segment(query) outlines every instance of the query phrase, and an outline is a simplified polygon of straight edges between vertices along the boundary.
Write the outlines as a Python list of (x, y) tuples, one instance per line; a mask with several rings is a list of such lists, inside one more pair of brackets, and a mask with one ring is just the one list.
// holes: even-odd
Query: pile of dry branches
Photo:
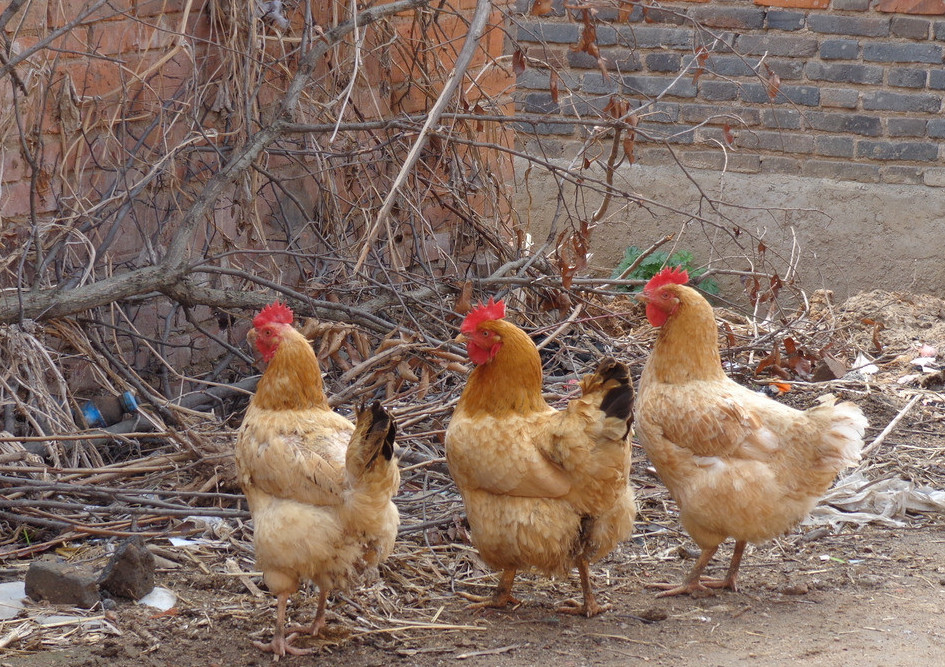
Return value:
[[(188, 530), (185, 517), (210, 513), (237, 518), (245, 516), (235, 496), (229, 453), (233, 431), (257, 376), (244, 336), (251, 313), (275, 298), (286, 300), (303, 318), (324, 362), (335, 405), (345, 407), (370, 394), (388, 401), (410, 443), (403, 456), (428, 485), (430, 471), (441, 470), (440, 439), (462, 379), (462, 352), (450, 343), (461, 313), (484, 296), (503, 296), (520, 324), (540, 337), (549, 378), (562, 400), (570, 380), (604, 354), (616, 352), (636, 364), (644, 354), (648, 334), (640, 335), (638, 310), (618, 290), (640, 281), (593, 276), (588, 268), (589, 236), (603, 219), (629, 219), (659, 205), (614, 176), (620, 164), (633, 159), (634, 107), (615, 97), (596, 116), (577, 119), (589, 128), (585, 144), (567, 165), (519, 150), (547, 118), (512, 113), (511, 88), (495, 91), (483, 83), (528, 67), (551, 67), (516, 50), (509, 4), (496, 24), (485, 0), (466, 12), (451, 3), (405, 0), (362, 8), (356, 3), (240, 3), (212, 0), (202, 15), (186, 2), (175, 15), (139, 18), (140, 44), (164, 43), (133, 67), (116, 62), (122, 84), (109, 99), (91, 95), (69, 77), (57, 41), (128, 15), (97, 1), (22, 51), (8, 46), (0, 67), (13, 86), (15, 105), (5, 113), (37, 194), (56, 192), (53, 212), (38, 207), (3, 231), (0, 264), (0, 484), (7, 488), (0, 512), (4, 555), (28, 555), (79, 535), (119, 535), (136, 531)], [(734, 316), (728, 355), (733, 359), (771, 352), (810, 312), (804, 294), (789, 278), (797, 258), (777, 258), (745, 229), (735, 236), (740, 254), (709, 266), (705, 276), (731, 275), (746, 319)], [(535, 239), (511, 188), (513, 162), (552, 173), (560, 186), (559, 212), (544, 239)], [(82, 405), (132, 391), (141, 407), (130, 417), (106, 428), (87, 430)], [(732, 236), (732, 229), (708, 196), (681, 223)], [(806, 354), (845, 350), (830, 326), (803, 332), (793, 338)], [(499, 30), (512, 44), (513, 55), (496, 56), (485, 48), (483, 34)], [(423, 504), (404, 529), (452, 521)], [(23, 1), (16, 0), (0, 16), (0, 28), (15, 26)], [(51, 116), (61, 125), (59, 135), (43, 131)], [(670, 240), (651, 242), (640, 260)], [(53, 163), (46, 157), (69, 134)], [(408, 99), (423, 101), (406, 113)], [(175, 80), (166, 71), (189, 72)], [(88, 58), (101, 55), (88, 43)]]

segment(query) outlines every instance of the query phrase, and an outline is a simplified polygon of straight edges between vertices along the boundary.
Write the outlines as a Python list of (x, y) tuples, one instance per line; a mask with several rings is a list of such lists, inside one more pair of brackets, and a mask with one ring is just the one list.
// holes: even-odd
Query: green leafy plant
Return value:
[[(648, 256), (625, 278), (630, 279), (648, 280), (658, 273), (664, 266), (680, 267), (687, 270), (691, 279), (699, 278), (706, 270), (693, 267), (694, 259), (693, 253), (683, 250), (677, 250), (670, 255), (663, 251), (655, 251)], [(625, 251), (624, 256), (615, 269), (611, 277), (616, 278), (620, 277), (625, 270), (635, 262), (643, 251), (636, 246), (630, 246)], [(710, 294), (719, 294), (720, 290), (716, 280), (709, 278), (698, 283), (699, 289)], [(642, 288), (638, 286), (621, 286), (617, 288), (624, 291), (639, 292)]]

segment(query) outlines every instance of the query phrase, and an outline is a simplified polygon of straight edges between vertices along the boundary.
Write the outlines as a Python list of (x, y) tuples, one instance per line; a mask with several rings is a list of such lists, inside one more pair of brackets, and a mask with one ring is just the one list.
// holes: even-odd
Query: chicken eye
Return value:
[(485, 338), (487, 338), (491, 336), (492, 332), (487, 330), (482, 332), (482, 336)]

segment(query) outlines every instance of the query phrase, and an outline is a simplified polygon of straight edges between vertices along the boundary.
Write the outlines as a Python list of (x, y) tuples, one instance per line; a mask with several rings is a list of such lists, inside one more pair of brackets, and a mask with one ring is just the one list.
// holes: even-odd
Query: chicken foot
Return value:
[(582, 557), (577, 559), (577, 565), (579, 572), (583, 594), (583, 604), (579, 604), (576, 600), (566, 600), (556, 609), (560, 613), (564, 613), (576, 615), (584, 615), (589, 618), (597, 615), (612, 608), (611, 604), (600, 605), (597, 602), (591, 586), (588, 560)]
[(656, 588), (667, 588), (663, 592), (658, 594), (657, 597), (667, 597), (687, 594), (697, 597), (705, 594), (711, 589), (729, 589), (737, 592), (736, 577), (746, 544), (745, 540), (736, 541), (733, 553), (725, 579), (714, 579), (702, 578), (702, 573), (718, 549), (718, 545), (710, 548), (702, 549), (699, 558), (684, 581), (682, 585), (676, 586), (669, 584), (651, 584), (647, 587)]
[(506, 607), (510, 604), (517, 605), (522, 603), (511, 595), (511, 591), (516, 571), (513, 569), (509, 570), (504, 570), (497, 588), (492, 596), (479, 596), (464, 592), (460, 592), (459, 595), (464, 598), (473, 602), (473, 604), (467, 606), (468, 609), (494, 608), (500, 609)]
[(291, 643), (293, 639), (297, 636), (297, 633), (293, 633), (288, 636), (285, 635), (285, 620), (287, 603), (289, 596), (289, 591), (277, 594), (277, 616), (275, 629), (273, 638), (269, 644), (256, 641), (253, 642), (254, 646), (266, 652), (273, 653), (277, 658), (285, 656), (287, 652), (292, 655), (307, 655), (312, 653), (314, 649), (302, 649), (294, 647)]

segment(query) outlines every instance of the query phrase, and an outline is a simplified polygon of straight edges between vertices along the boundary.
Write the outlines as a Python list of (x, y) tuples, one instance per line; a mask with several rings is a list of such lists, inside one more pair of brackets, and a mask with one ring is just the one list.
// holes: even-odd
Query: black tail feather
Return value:
[(611, 380), (619, 383), (606, 393), (600, 405), (601, 409), (607, 417), (616, 418), (626, 421), (629, 427), (633, 419), (633, 412), (634, 392), (627, 366), (608, 356), (598, 366), (597, 373), (601, 378), (603, 384)]
[(381, 445), (371, 458), (370, 463), (374, 461), (379, 453), (388, 461), (393, 458), (394, 450), (394, 443), (396, 432), (396, 425), (393, 419), (383, 407), (379, 401), (374, 401), (370, 407), (372, 421), (369, 430), (368, 437), (374, 436), (383, 432), (384, 433)]

